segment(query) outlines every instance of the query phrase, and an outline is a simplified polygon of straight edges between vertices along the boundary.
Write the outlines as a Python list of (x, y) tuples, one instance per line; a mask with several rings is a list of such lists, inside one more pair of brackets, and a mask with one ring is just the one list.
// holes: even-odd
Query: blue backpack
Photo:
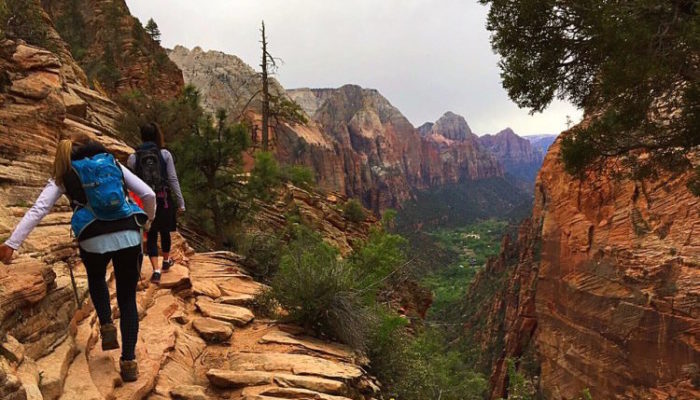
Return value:
[(72, 167), (81, 182), (88, 204), (81, 204), (74, 213), (70, 223), (74, 235), (79, 238), (84, 229), (97, 220), (104, 221), (114, 221), (141, 214), (146, 217), (145, 212), (129, 199), (125, 187), (123, 172), (111, 154), (101, 153), (91, 157), (78, 160), (72, 162)]

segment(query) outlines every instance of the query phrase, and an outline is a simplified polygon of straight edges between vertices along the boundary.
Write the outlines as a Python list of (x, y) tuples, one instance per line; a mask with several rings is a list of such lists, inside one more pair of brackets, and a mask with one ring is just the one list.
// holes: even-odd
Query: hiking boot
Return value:
[(139, 374), (138, 364), (136, 360), (120, 360), (120, 373), (121, 377), (124, 382), (133, 382), (138, 380)]
[(113, 350), (119, 348), (119, 344), (117, 338), (117, 332), (116, 328), (112, 323), (108, 323), (100, 326), (101, 342), (103, 352), (104, 351)]
[(154, 271), (152, 276), (150, 280), (152, 283), (159, 284), (161, 279), (161, 272), (158, 271)]
[(165, 273), (166, 272), (175, 264), (175, 261), (172, 259), (167, 259), (169, 260), (163, 260), (162, 265), (162, 269)]

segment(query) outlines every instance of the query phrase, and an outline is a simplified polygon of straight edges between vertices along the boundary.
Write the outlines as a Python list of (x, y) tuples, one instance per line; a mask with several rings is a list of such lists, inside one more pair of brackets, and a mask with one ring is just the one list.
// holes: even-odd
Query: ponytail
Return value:
[(63, 187), (65, 174), (71, 169), (71, 156), (73, 144), (71, 140), (64, 139), (59, 142), (56, 151), (53, 169), (53, 178), (56, 184)]

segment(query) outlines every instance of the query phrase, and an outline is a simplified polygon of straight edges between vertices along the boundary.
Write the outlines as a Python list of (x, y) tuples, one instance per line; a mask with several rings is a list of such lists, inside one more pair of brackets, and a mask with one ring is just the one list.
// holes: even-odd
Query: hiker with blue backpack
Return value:
[[(140, 269), (142, 257), (142, 228), (147, 228), (155, 217), (156, 209), (156, 195), (150, 187), (130, 171), (118, 163), (114, 158), (101, 144), (86, 140), (80, 143), (63, 140), (58, 143), (55, 159), (53, 175), (30, 210), (24, 216), (7, 241), (0, 246), (0, 261), (9, 264), (13, 254), (22, 244), (30, 233), (49, 212), (62, 195), (67, 195), (73, 210), (71, 229), (78, 242), (80, 255), (87, 272), (89, 294), (99, 319), (102, 350), (119, 349), (116, 329), (112, 320), (109, 291), (105, 279), (107, 265), (112, 261), (116, 285), (117, 302), (120, 312), (120, 328), (122, 340), (122, 352), (120, 362), (120, 375), (125, 382), (138, 380), (138, 366), (135, 355), (139, 326), (136, 298), (137, 284), (140, 278)], [(127, 197), (127, 189), (138, 195), (142, 200), (144, 209), (140, 208)]]
[[(134, 173), (151, 187), (156, 194), (157, 202), (157, 210), (155, 219), (147, 235), (146, 245), (148, 254), (153, 270), (151, 282), (160, 283), (161, 273), (166, 272), (174, 265), (174, 261), (170, 258), (171, 243), (171, 232), (175, 232), (177, 227), (176, 218), (177, 213), (185, 212), (185, 203), (180, 187), (172, 155), (165, 147), (163, 135), (159, 126), (153, 122), (140, 127), (142, 145), (137, 149), (136, 153), (129, 156), (127, 165)], [(162, 265), (158, 266), (158, 238), (159, 234), (161, 239)], [(177, 206), (173, 200), (173, 194), (177, 200)]]

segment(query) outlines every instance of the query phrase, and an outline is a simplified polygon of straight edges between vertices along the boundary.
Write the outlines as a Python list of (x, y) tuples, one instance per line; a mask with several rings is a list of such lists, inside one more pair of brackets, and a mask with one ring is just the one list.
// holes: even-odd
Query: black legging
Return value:
[(161, 239), (161, 248), (164, 253), (169, 253), (171, 249), (171, 238), (170, 231), (169, 227), (152, 227), (149, 231), (147, 237), (147, 249), (149, 257), (158, 257), (158, 236), (160, 233)]
[(112, 323), (110, 299), (109, 291), (105, 280), (106, 268), (110, 260), (113, 264), (116, 283), (117, 301), (120, 312), (120, 327), (122, 339), (122, 360), (134, 360), (139, 327), (139, 321), (136, 300), (136, 290), (140, 275), (140, 267), (142, 256), (141, 246), (136, 246), (104, 254), (91, 253), (81, 249), (80, 254), (87, 272), (90, 295), (98, 316), (100, 324)]

